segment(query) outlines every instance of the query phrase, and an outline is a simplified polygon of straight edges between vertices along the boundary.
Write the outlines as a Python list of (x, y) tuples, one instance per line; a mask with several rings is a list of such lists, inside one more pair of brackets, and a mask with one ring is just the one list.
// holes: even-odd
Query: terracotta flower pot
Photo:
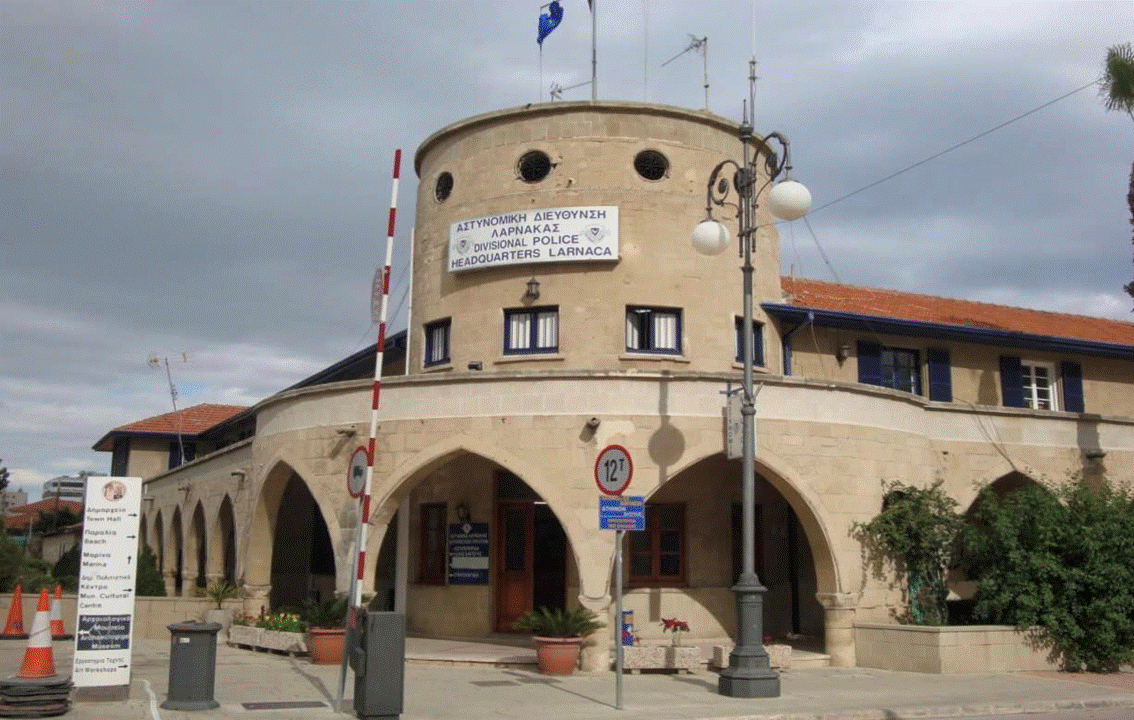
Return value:
[(308, 649), (313, 663), (322, 665), (337, 664), (341, 662), (344, 642), (345, 628), (308, 628)]
[(568, 675), (573, 673), (578, 662), (582, 642), (582, 638), (557, 638), (534, 636), (538, 668), (541, 673), (551, 675)]

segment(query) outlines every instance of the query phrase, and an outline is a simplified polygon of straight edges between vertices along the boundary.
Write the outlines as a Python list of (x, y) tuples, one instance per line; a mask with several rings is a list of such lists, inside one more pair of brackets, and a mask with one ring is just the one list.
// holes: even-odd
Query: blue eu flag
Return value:
[(541, 45), (543, 41), (561, 22), (563, 15), (563, 10), (558, 1), (559, 0), (553, 0), (548, 7), (548, 12), (540, 14), (539, 18), (537, 43)]

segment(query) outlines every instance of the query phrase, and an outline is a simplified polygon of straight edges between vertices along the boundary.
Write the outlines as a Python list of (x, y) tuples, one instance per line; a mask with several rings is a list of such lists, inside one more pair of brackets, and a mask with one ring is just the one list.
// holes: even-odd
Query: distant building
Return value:
[(83, 503), (85, 498), (86, 477), (91, 476), (97, 476), (103, 474), (84, 471), (80, 471), (77, 477), (65, 476), (60, 476), (44, 482), (42, 492), (42, 499), (56, 498), (73, 500)]
[(6, 490), (0, 493), (0, 515), (7, 515), (11, 508), (27, 504), (27, 493), (21, 488), (16, 490)]

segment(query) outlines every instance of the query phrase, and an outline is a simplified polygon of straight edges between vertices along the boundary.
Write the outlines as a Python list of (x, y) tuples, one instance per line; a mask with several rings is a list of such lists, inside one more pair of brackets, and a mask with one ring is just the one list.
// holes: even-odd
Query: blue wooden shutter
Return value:
[(929, 399), (933, 401), (952, 402), (950, 357), (947, 349), (933, 348), (927, 348)]
[(1000, 374), (1003, 405), (1007, 407), (1024, 407), (1023, 386), (1021, 361), (1020, 357), (1006, 356), (1000, 356)]
[(1067, 361), (1061, 363), (1061, 374), (1064, 405), (1063, 409), (1069, 412), (1084, 413), (1084, 403), (1081, 368), (1079, 363)]
[(860, 340), (857, 344), (857, 355), (859, 382), (865, 384), (882, 385), (881, 344)]

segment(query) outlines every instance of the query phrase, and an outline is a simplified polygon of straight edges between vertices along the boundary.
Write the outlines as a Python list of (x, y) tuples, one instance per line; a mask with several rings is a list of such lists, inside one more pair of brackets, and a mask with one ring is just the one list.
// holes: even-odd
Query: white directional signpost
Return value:
[(623, 446), (612, 444), (603, 449), (596, 458), (594, 473), (596, 484), (602, 494), (599, 499), (599, 528), (615, 530), (615, 585), (616, 709), (622, 709), (622, 682), (624, 654), (621, 636), (623, 585), (622, 557), (623, 535), (626, 530), (644, 531), (644, 497), (620, 497), (629, 486), (633, 475), (633, 463), (629, 453)]
[(92, 477), (87, 480), (75, 640), (72, 674), (79, 695), (126, 699), (130, 682), (132, 629), (135, 603), (135, 580), (138, 550), (139, 517), (142, 493), (142, 480), (135, 477)]

